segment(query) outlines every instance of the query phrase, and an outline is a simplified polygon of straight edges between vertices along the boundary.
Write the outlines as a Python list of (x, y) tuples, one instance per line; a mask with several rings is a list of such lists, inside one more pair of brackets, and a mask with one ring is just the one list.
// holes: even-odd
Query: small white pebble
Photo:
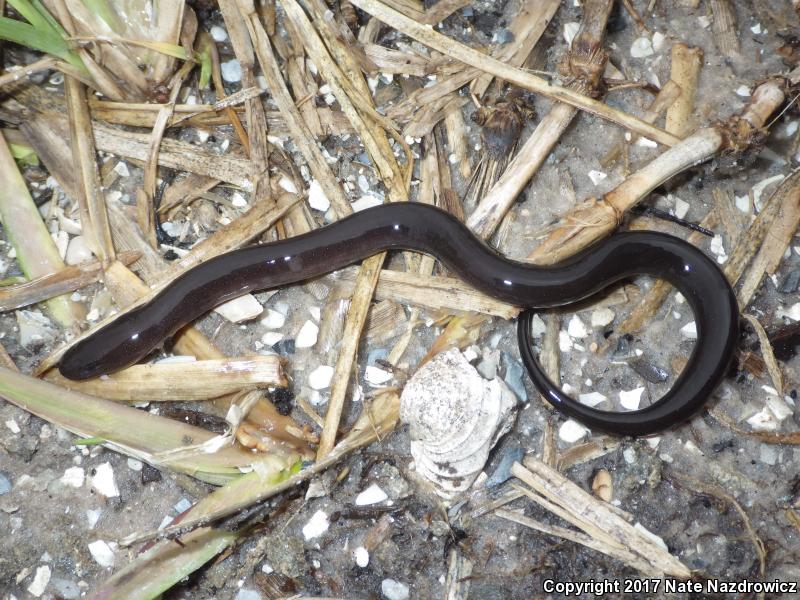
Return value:
[(751, 95), (749, 86), (744, 85), (740, 85), (736, 90), (736, 94), (742, 97), (748, 97)]
[(313, 321), (307, 320), (302, 326), (295, 339), (295, 346), (298, 348), (308, 348), (313, 346), (316, 344), (319, 328)]
[(636, 462), (636, 452), (634, 448), (628, 446), (623, 452), (623, 457), (627, 464), (632, 464)]
[(355, 500), (355, 504), (358, 506), (365, 506), (383, 502), (388, 499), (388, 495), (376, 484), (373, 484), (358, 494)]
[(588, 333), (587, 329), (584, 323), (577, 315), (573, 315), (569, 321), (567, 331), (570, 337), (580, 339), (587, 337)]
[(310, 387), (315, 390), (322, 390), (329, 387), (334, 371), (333, 367), (326, 365), (321, 365), (311, 372), (308, 377), (308, 382)]
[(643, 36), (636, 39), (631, 46), (630, 53), (633, 58), (642, 58), (650, 56), (654, 54), (653, 42), (648, 36)]
[(531, 328), (532, 334), (536, 339), (542, 336), (546, 330), (546, 325), (539, 315), (535, 314), (532, 320)]
[(652, 46), (655, 52), (660, 52), (664, 48), (666, 40), (666, 36), (662, 33), (657, 31), (653, 35), (652, 42)]
[(142, 471), (143, 467), (142, 461), (132, 458), (128, 458), (127, 461), (128, 467), (133, 471), (138, 472)]
[(681, 219), (685, 218), (687, 214), (690, 207), (689, 203), (677, 197), (674, 197), (675, 202), (675, 206), (674, 213), (675, 211), (675, 216)]
[(97, 540), (87, 545), (93, 558), (100, 566), (108, 568), (114, 566), (115, 560), (114, 551), (108, 543), (103, 540)]
[(211, 35), (216, 42), (223, 42), (227, 40), (228, 36), (227, 31), (223, 27), (217, 26), (213, 26), (210, 30)]
[(285, 176), (284, 176), (279, 180), (278, 184), (281, 188), (288, 192), (293, 194), (297, 194), (298, 192), (297, 188), (292, 180)]
[(127, 165), (124, 161), (119, 161), (114, 167), (114, 171), (121, 177), (129, 177), (130, 173)]
[(614, 311), (606, 307), (594, 310), (591, 315), (591, 323), (592, 327), (604, 327), (612, 323), (615, 317)]
[(559, 428), (559, 438), (566, 443), (575, 443), (587, 436), (589, 430), (582, 425), (572, 419), (569, 419), (562, 424)]
[(113, 468), (109, 462), (105, 462), (95, 468), (95, 473), (91, 479), (91, 485), (98, 493), (107, 498), (118, 497), (120, 493), (115, 481)]
[(680, 330), (682, 336), (688, 339), (697, 339), (697, 330), (695, 321), (691, 321), (682, 327)]
[(702, 15), (697, 18), (698, 22), (703, 29), (707, 28), (711, 25), (711, 21), (709, 17), (705, 15)]
[(285, 337), (284, 334), (277, 332), (267, 332), (262, 336), (261, 341), (268, 346), (273, 346), (279, 342)]
[(220, 64), (221, 73), (224, 80), (231, 83), (236, 83), (241, 81), (242, 77), (242, 70), (241, 65), (238, 60), (234, 59), (227, 61)]
[(70, 240), (65, 253), (65, 261), (67, 265), (75, 266), (91, 260), (93, 255), (87, 244), (84, 236), (80, 235), (74, 237)]
[(410, 597), (410, 592), (408, 586), (393, 579), (388, 578), (381, 581), (381, 591), (386, 600), (408, 600)]
[(265, 317), (260, 320), (261, 324), (269, 329), (278, 329), (284, 326), (286, 318), (284, 314), (271, 308), (267, 308)]
[(327, 514), (319, 509), (310, 519), (302, 529), (305, 540), (309, 540), (320, 536), (326, 532), (330, 525)]
[(241, 208), (245, 207), (249, 204), (242, 194), (235, 192), (232, 197), (231, 202), (234, 207)]
[(773, 431), (777, 429), (779, 425), (779, 423), (774, 414), (769, 408), (766, 407), (746, 420), (747, 422), (753, 430), (762, 431)]
[(15, 420), (14, 419), (10, 419), (4, 422), (6, 426), (11, 432), (15, 434), (19, 434), (21, 430), (19, 426)]
[(360, 546), (355, 549), (354, 554), (355, 561), (358, 566), (362, 568), (366, 568), (369, 563), (369, 552), (362, 546)]
[(46, 565), (37, 567), (33, 580), (26, 590), (35, 597), (40, 597), (44, 593), (46, 588), (50, 581), (51, 575), (51, 570), (49, 566)]
[(84, 469), (80, 467), (72, 467), (65, 470), (64, 474), (60, 480), (64, 485), (75, 488), (80, 488), (84, 485), (85, 474)]
[(757, 35), (762, 33), (762, 28), (760, 23), (757, 23), (754, 25), (750, 27), (752, 33)]
[(559, 348), (561, 352), (567, 352), (571, 350), (573, 346), (573, 343), (571, 338), (567, 332), (563, 330), (559, 330)]
[(381, 386), (390, 381), (393, 377), (392, 373), (371, 365), (366, 367), (365, 372), (365, 380), (373, 386)]
[(329, 209), (331, 204), (318, 181), (315, 178), (310, 184), (308, 195), (309, 206), (313, 209), (318, 211), (325, 212)]
[(641, 397), (645, 387), (638, 387), (628, 391), (623, 390), (619, 391), (620, 403), (622, 407), (628, 410), (638, 410), (640, 405)]

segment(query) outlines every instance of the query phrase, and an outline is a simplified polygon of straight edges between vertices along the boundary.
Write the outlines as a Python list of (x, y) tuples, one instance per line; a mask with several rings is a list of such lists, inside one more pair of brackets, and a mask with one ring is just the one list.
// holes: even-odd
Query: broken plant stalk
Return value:
[[(492, 235), (520, 193), (540, 167), (579, 110), (570, 104), (556, 103), (540, 122), (497, 181), (479, 203), (466, 223), (477, 236), (487, 239)], [(565, 62), (571, 80), (567, 88), (588, 96), (597, 95), (608, 57), (603, 48), (606, 24), (613, 4), (613, 0), (591, 0), (585, 3), (581, 27), (573, 41)]]
[(627, 210), (642, 200), (654, 189), (678, 173), (723, 153), (743, 153), (751, 149), (753, 144), (758, 141), (769, 118), (785, 99), (784, 80), (776, 77), (763, 83), (754, 91), (750, 103), (740, 116), (734, 116), (726, 122), (700, 130), (665, 152), (599, 199), (591, 198), (584, 201), (568, 213), (544, 241), (529, 255), (529, 259), (538, 264), (553, 264), (561, 261), (606, 236), (616, 229), (622, 221)]

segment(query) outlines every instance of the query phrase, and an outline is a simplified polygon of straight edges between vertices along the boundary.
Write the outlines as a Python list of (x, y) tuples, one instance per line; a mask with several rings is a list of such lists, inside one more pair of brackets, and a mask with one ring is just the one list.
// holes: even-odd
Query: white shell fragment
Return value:
[(302, 529), (305, 540), (309, 540), (320, 536), (328, 530), (330, 524), (328, 516), (325, 512), (318, 510), (311, 518)]
[(120, 496), (120, 493), (115, 481), (113, 468), (109, 462), (105, 462), (96, 467), (94, 475), (91, 480), (91, 485), (98, 493), (107, 498)]
[(499, 438), (512, 427), (517, 403), (515, 395), (499, 377), (490, 381), (484, 380), (459, 350), (453, 349), (438, 355), (416, 372), (406, 385), (401, 396), (400, 418), (403, 422), (409, 424), (410, 448), (418, 473), (432, 482), (441, 497), (449, 499), (469, 488), (485, 465), (490, 451)]
[(579, 441), (585, 437), (590, 431), (573, 419), (569, 419), (562, 424), (559, 429), (559, 438), (563, 441), (571, 444)]
[(259, 316), (263, 311), (263, 307), (252, 294), (246, 294), (217, 306), (214, 310), (230, 322), (237, 323), (251, 320)]
[(589, 334), (583, 322), (577, 315), (573, 315), (568, 324), (567, 331), (570, 337), (580, 339), (584, 338)]
[(302, 326), (295, 339), (295, 346), (298, 348), (308, 348), (313, 346), (316, 344), (319, 331), (319, 327), (311, 320), (307, 320)]
[(592, 407), (594, 407), (603, 402), (607, 400), (606, 396), (598, 392), (592, 392), (588, 393), (579, 394), (578, 399), (582, 404)]
[(691, 321), (685, 325), (679, 330), (682, 336), (688, 339), (697, 339), (697, 330), (695, 321)]
[(357, 495), (354, 503), (358, 506), (363, 506), (377, 504), (388, 499), (388, 494), (376, 484), (373, 484)]
[(100, 566), (108, 568), (109, 567), (114, 567), (115, 559), (114, 551), (108, 543), (103, 540), (97, 540), (88, 544), (89, 551), (94, 559)]
[(330, 208), (330, 201), (325, 194), (321, 186), (317, 180), (312, 180), (309, 188), (308, 195), (309, 206), (313, 209), (318, 211), (325, 212)]
[(642, 393), (644, 392), (645, 387), (639, 387), (628, 391), (623, 390), (619, 391), (620, 403), (624, 409), (631, 410), (638, 410), (640, 405)]

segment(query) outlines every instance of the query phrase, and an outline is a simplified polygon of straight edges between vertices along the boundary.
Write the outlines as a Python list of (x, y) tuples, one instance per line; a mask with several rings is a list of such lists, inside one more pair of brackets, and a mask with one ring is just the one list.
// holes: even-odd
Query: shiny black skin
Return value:
[(727, 371), (738, 334), (738, 311), (735, 296), (718, 266), (695, 247), (675, 237), (653, 232), (619, 233), (554, 266), (541, 267), (506, 259), (473, 235), (458, 219), (432, 206), (415, 203), (398, 203), (367, 209), (319, 230), (283, 241), (241, 249), (215, 257), (184, 273), (146, 304), (122, 316), (70, 348), (60, 362), (60, 372), (67, 378), (80, 380), (110, 373), (142, 359), (165, 339), (217, 305), (246, 293), (291, 284), (337, 270), (384, 250), (405, 249), (433, 255), (457, 276), (486, 294), (528, 309), (543, 309), (571, 304), (586, 298), (623, 279), (642, 273), (669, 281), (684, 295), (695, 313), (699, 339), (685, 369), (668, 394), (644, 410), (622, 413), (600, 411), (583, 405), (565, 395), (544, 376), (532, 353), (530, 335), (531, 310), (524, 312), (519, 321), (520, 353), (536, 386), (557, 409), (596, 429), (622, 435), (647, 435), (683, 421), (703, 405)]

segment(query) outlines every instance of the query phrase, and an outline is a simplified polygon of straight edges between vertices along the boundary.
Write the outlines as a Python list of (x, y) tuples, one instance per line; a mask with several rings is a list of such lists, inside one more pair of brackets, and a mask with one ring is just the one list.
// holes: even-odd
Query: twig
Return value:
[[(70, 293), (97, 281), (103, 273), (101, 262), (93, 261), (75, 266), (68, 266), (56, 272), (33, 279), (24, 283), (0, 287), (0, 312), (16, 309), (47, 300), (58, 295)], [(117, 259), (127, 266), (135, 262), (141, 255), (137, 252), (126, 252), (121, 252)]]

